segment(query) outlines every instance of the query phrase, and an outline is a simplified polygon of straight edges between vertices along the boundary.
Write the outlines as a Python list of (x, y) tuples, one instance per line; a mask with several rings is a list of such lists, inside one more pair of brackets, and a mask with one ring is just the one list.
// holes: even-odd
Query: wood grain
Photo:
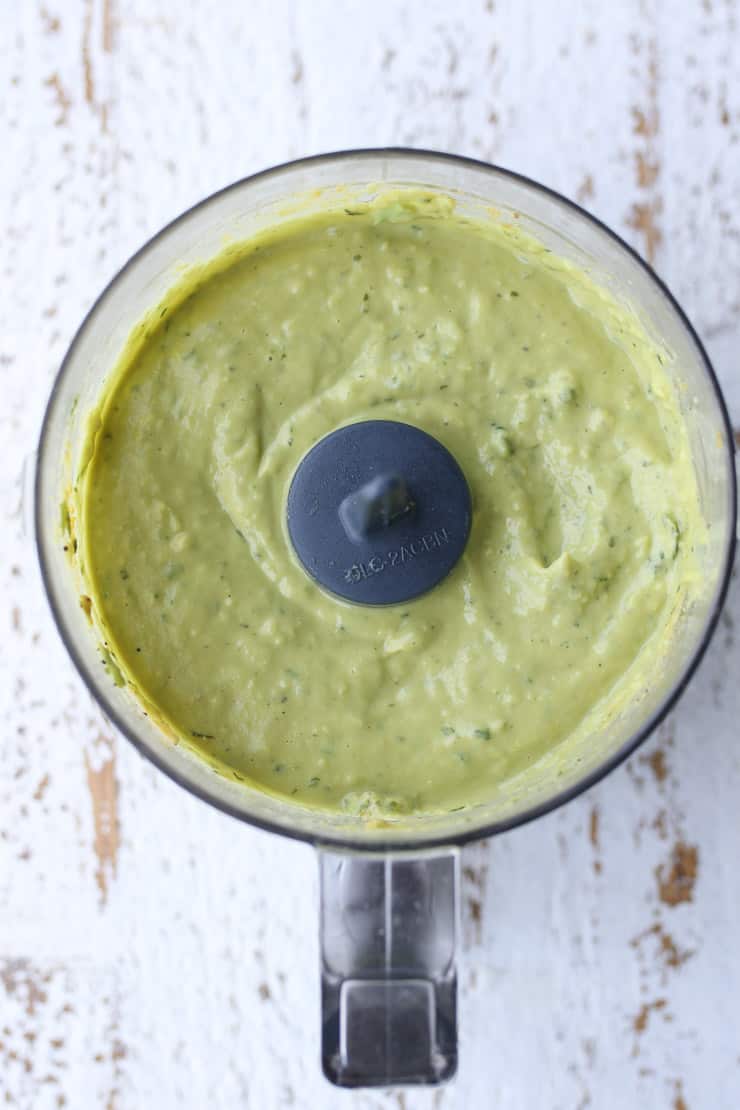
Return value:
[(305, 153), (362, 145), (409, 144), (452, 150), (503, 163), (576, 197), (628, 238), (671, 284), (707, 342), (740, 431), (740, 53), (737, 3), (721, 0), (700, 3), (501, 0), (447, 2), (290, 0), (179, 4), (169, 0), (29, 0), (0, 10), (3, 236), (0, 365), (2, 395), (0, 720), (0, 1104), (26, 1108), (283, 1108), (570, 1110), (577, 1107), (734, 1110), (739, 1104), (740, 876), (738, 869), (740, 594), (736, 582), (714, 644), (678, 710), (630, 765), (566, 808), (520, 831), (467, 849), (464, 864), (460, 1074), (444, 1091), (338, 1094), (319, 1073), (315, 865), (310, 850), (238, 825), (176, 789), (118, 739), (85, 694), (50, 624), (24, 523), (22, 465), (34, 448), (47, 390), (74, 329), (102, 286), (145, 238), (184, 207), (239, 176)]

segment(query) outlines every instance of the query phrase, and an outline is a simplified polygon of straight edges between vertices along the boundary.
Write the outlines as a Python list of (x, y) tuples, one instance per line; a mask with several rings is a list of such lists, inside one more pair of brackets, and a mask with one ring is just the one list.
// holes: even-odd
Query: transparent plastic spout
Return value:
[(459, 854), (455, 847), (441, 850), (385, 854), (320, 849), (320, 946), (322, 1006), (322, 1062), (325, 1075), (333, 1084), (344, 1087), (375, 1087), (415, 1084), (437, 1085), (452, 1077), (457, 1067), (457, 996), (456, 951), (458, 922)]

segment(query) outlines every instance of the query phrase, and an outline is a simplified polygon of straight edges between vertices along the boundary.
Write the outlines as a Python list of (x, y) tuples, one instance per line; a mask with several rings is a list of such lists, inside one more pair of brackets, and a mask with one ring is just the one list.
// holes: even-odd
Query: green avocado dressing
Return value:
[[(579, 730), (597, 731), (612, 709), (641, 687), (665, 649), (675, 612), (697, 586), (694, 546), (703, 531), (685, 427), (659, 351), (632, 316), (575, 269), (508, 226), (462, 220), (447, 198), (407, 195), (298, 220), (235, 249), (177, 287), (127, 347), (94, 415), (78, 506), (80, 552), (94, 617), (117, 671), (173, 738), (185, 741), (225, 773), (305, 805), (381, 817), (450, 810), (484, 800)], [(285, 529), (285, 499), (296, 465), (315, 442), (344, 422), (393, 418), (425, 428), (454, 454), (468, 478), (475, 510), (470, 542), (454, 572), (428, 595), (402, 606), (365, 609), (321, 593), (296, 562)]]

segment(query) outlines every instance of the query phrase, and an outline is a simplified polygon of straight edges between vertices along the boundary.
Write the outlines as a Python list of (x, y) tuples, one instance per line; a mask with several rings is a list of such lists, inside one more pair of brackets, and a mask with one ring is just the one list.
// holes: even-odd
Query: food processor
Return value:
[[(320, 957), (323, 1070), (340, 1087), (442, 1083), (454, 1074), (457, 1064), (457, 1014), (456, 948), (459, 929), (459, 852), (465, 842), (504, 831), (547, 813), (587, 789), (631, 754), (670, 710), (686, 686), (710, 641), (728, 585), (734, 552), (737, 504), (733, 437), (716, 376), (689, 321), (660, 279), (621, 239), (583, 209), (545, 187), (509, 171), (462, 157), (412, 150), (383, 149), (342, 152), (304, 159), (258, 173), (213, 195), (172, 222), (133, 256), (100, 296), (75, 336), (57, 377), (43, 422), (35, 485), (35, 525), (42, 575), (59, 632), (82, 678), (113, 725), (170, 778), (226, 814), (278, 834), (310, 842), (317, 850), (320, 879)], [(577, 267), (637, 316), (644, 330), (671, 355), (664, 369), (675, 389), (688, 434), (707, 539), (699, 552), (702, 586), (678, 614), (659, 668), (604, 730), (567, 749), (562, 759), (541, 761), (507, 794), (456, 812), (369, 822), (351, 814), (320, 812), (229, 779), (164, 734), (100, 660), (99, 642), (81, 600), (85, 585), (62, 532), (62, 507), (78, 476), (88, 417), (126, 342), (187, 268), (210, 260), (225, 247), (292, 219), (409, 189), (452, 197), (458, 212), (475, 219), (510, 222)], [(434, 448), (406, 437), (398, 449), (403, 459), (380, 475), (367, 475), (342, 502), (344, 538), (357, 539), (411, 511), (405, 475), (416, 451), (431, 450), (429, 497), (448, 483), (458, 506), (452, 518), (465, 539), (471, 522), (464, 478)], [(359, 559), (331, 582), (316, 573), (317, 586), (357, 603), (394, 603), (397, 579)], [(432, 505), (424, 542), (433, 556), (415, 593), (432, 589), (459, 556), (441, 507)], [(300, 470), (288, 501), (288, 527), (297, 555), (310, 575), (321, 533), (312, 535), (310, 516), (290, 506), (300, 502)], [(366, 432), (371, 441), (394, 432), (376, 427)]]

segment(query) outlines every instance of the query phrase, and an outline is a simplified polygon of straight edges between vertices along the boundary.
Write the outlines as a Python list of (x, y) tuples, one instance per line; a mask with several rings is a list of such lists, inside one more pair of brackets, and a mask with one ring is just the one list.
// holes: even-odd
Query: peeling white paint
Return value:
[[(738, 798), (740, 794), (740, 592), (736, 583), (714, 644), (673, 720), (630, 764), (584, 798), (532, 826), (465, 851), (460, 1074), (444, 1092), (337, 1093), (324, 1083), (319, 1070), (315, 867), (309, 849), (242, 827), (184, 794), (145, 764), (125, 742), (105, 740), (111, 732), (82, 689), (50, 624), (22, 523), (15, 480), (34, 443), (52, 376), (85, 310), (119, 265), (161, 224), (207, 193), (244, 174), (304, 153), (362, 145), (415, 144), (495, 159), (580, 199), (644, 250), (644, 232), (629, 225), (634, 205), (659, 200), (655, 261), (706, 338), (740, 427), (740, 11), (726, 0), (687, 5), (519, 0), (447, 2), (296, 0), (176, 4), (167, 0), (29, 0), (0, 14), (3, 259), (1, 320), (0, 621), (0, 1099), (23, 1108), (322, 1108), (566, 1110), (577, 1107), (734, 1110), (740, 1103)], [(678, 841), (699, 850), (690, 900), (660, 901), (657, 868), (668, 874)], [(93, 805), (89, 775), (105, 775), (106, 816)], [(655, 114), (649, 136), (635, 133), (635, 110)], [(638, 180), (638, 154), (660, 167), (654, 176)]]

